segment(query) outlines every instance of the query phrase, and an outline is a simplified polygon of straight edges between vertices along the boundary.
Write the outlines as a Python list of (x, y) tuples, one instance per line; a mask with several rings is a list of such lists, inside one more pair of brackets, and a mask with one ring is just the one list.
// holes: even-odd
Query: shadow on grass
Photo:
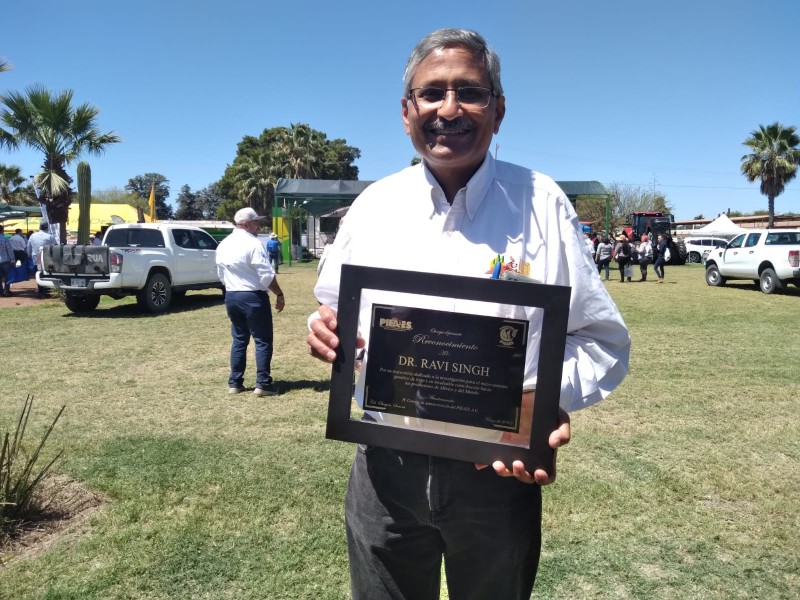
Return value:
[(281, 388), (284, 394), (295, 391), (310, 390), (317, 392), (324, 392), (326, 393), (330, 391), (330, 381), (328, 380), (323, 381), (317, 380), (304, 380), (288, 381), (282, 380), (275, 383)]
[(138, 306), (135, 302), (120, 304), (107, 308), (99, 308), (87, 313), (77, 313), (67, 312), (63, 317), (74, 318), (91, 318), (95, 319), (108, 318), (144, 318), (157, 317), (162, 314), (190, 312), (224, 304), (222, 295), (214, 295), (200, 294), (198, 295), (189, 295), (182, 297), (173, 297), (172, 304), (165, 313), (153, 314)]
[[(757, 293), (766, 296), (768, 295), (762, 293), (759, 285), (752, 282), (748, 282), (744, 280), (727, 281), (723, 287), (726, 289), (736, 290), (742, 292)], [(779, 296), (800, 297), (800, 287), (789, 285), (785, 285), (779, 292), (774, 292), (771, 296)]]

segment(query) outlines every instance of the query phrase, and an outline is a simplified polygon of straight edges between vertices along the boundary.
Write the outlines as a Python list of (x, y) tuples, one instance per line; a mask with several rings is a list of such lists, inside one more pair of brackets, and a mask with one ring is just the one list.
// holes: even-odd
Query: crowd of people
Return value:
[[(22, 281), (27, 281), (36, 268), (35, 258), (43, 245), (55, 243), (55, 239), (48, 232), (48, 223), (40, 223), (40, 230), (36, 232), (30, 231), (25, 236), (21, 229), (17, 228), (11, 237), (5, 237), (4, 228), (0, 223), (0, 296), (7, 297), (14, 295), (11, 284)], [(46, 297), (46, 289), (38, 288), (37, 297), (42, 298)]]
[(657, 278), (657, 283), (664, 283), (664, 266), (668, 260), (668, 242), (666, 236), (658, 233), (656, 240), (652, 240), (648, 234), (642, 235), (638, 241), (621, 233), (613, 239), (597, 235), (594, 239), (588, 233), (584, 233), (584, 238), (597, 266), (598, 274), (604, 275), (607, 282), (610, 278), (611, 261), (616, 261), (621, 283), (632, 282), (634, 265), (639, 265), (640, 278), (636, 281), (643, 282), (647, 280), (649, 265), (653, 265), (653, 270)]

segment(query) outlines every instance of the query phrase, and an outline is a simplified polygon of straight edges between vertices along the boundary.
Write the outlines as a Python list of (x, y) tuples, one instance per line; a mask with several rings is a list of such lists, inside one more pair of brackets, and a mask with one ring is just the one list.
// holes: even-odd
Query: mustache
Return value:
[(443, 133), (450, 130), (460, 130), (469, 131), (473, 129), (473, 125), (467, 119), (459, 118), (453, 120), (449, 120), (438, 118), (428, 124), (426, 128), (433, 133)]

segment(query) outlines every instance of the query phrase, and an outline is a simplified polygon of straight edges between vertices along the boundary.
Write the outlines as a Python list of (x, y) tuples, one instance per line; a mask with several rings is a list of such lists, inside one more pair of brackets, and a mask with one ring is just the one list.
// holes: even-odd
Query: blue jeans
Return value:
[(359, 446), (352, 466), (345, 504), (345, 511), (352, 595), (353, 600), (433, 600), (439, 598), (442, 557), (451, 600), (529, 599), (537, 571), (541, 540), (541, 491), (539, 486), (524, 484), (512, 478), (500, 478), (490, 466), (479, 471), (470, 463), (374, 447)]
[(278, 273), (280, 261), (278, 253), (268, 253), (269, 261), (273, 269), (276, 274)]
[(231, 345), (229, 387), (243, 387), (247, 349), (251, 336), (255, 343), (256, 367), (256, 387), (263, 388), (272, 384), (270, 369), (273, 347), (273, 337), (271, 307), (267, 291), (227, 291), (225, 295), (226, 310), (231, 322), (231, 332), (233, 340)]
[(655, 261), (653, 265), (654, 270), (656, 274), (659, 279), (664, 279), (664, 271), (665, 259), (662, 257), (658, 257)]

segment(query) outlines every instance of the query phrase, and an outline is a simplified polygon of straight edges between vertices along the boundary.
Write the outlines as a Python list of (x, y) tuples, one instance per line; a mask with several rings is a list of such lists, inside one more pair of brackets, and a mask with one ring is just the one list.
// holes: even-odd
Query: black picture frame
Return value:
[[(508, 466), (515, 460), (521, 460), (530, 473), (539, 468), (552, 472), (554, 453), (549, 446), (549, 435), (557, 428), (559, 402), (571, 288), (529, 282), (488, 279), (350, 265), (342, 265), (337, 319), (340, 344), (332, 366), (326, 430), (326, 438), (484, 464), (500, 460)], [(358, 323), (362, 289), (474, 300), (501, 304), (540, 308), (543, 312), (535, 403), (527, 448), (519, 446), (385, 425), (371, 420), (356, 420), (351, 418)]]

